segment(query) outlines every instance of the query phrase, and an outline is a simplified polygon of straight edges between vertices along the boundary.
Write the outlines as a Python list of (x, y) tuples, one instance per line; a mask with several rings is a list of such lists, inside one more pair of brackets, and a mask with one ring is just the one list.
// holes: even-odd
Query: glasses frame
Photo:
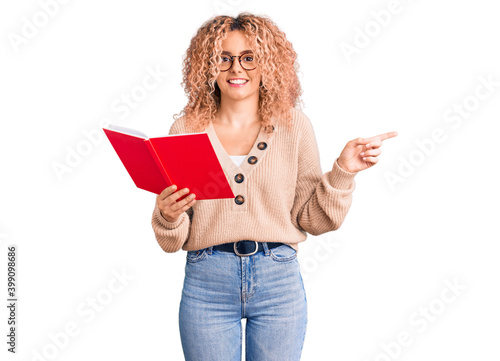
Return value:
[(249, 71), (253, 70), (257, 68), (257, 64), (254, 68), (250, 69), (248, 69), (243, 66), (241, 61), (241, 57), (248, 54), (252, 54), (254, 53), (250, 51), (240, 54), (239, 56), (237, 55), (232, 56), (227, 54), (221, 54), (221, 58), (222, 56), (226, 56), (230, 58), (231, 60), (231, 64), (229, 68), (225, 70), (219, 69), (221, 72), (225, 72), (230, 70), (232, 67), (234, 63), (234, 58), (237, 57), (240, 65), (243, 70)]

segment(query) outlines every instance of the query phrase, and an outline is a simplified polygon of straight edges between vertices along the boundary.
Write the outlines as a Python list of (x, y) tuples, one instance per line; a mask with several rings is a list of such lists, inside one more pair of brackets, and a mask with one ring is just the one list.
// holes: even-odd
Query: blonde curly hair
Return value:
[(303, 103), (301, 97), (302, 91), (298, 77), (299, 67), (296, 54), (291, 43), (287, 39), (285, 33), (279, 30), (273, 21), (266, 17), (244, 12), (235, 17), (220, 15), (210, 19), (203, 24), (192, 39), (183, 61), (183, 80), (181, 84), (188, 98), (188, 102), (181, 113), (174, 115), (175, 120), (182, 116), (186, 115), (186, 128), (191, 129), (195, 132), (203, 131), (209, 123), (214, 121), (217, 110), (220, 106), (221, 96), (216, 80), (220, 72), (218, 65), (222, 51), (222, 43), (230, 31), (240, 30), (248, 40), (251, 46), (261, 71), (261, 82), (259, 88), (259, 103), (258, 110), (261, 117), (261, 123), (266, 131), (270, 133), (271, 117), (276, 116), (285, 124), (291, 128), (292, 116), (291, 109)]

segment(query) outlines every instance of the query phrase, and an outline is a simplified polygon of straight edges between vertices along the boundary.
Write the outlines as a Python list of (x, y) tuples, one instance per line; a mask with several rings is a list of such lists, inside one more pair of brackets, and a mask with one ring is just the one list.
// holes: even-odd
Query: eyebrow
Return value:
[[(247, 52), (254, 52), (251, 50), (245, 50), (241, 52), (240, 55)], [(222, 54), (232, 55), (231, 54), (231, 53), (227, 51), (223, 51)]]

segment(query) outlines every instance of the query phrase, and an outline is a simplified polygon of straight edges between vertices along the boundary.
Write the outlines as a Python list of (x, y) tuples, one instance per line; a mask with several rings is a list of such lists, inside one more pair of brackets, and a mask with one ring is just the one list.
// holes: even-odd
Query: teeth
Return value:
[(229, 80), (230, 83), (235, 84), (243, 84), (247, 82), (247, 80)]

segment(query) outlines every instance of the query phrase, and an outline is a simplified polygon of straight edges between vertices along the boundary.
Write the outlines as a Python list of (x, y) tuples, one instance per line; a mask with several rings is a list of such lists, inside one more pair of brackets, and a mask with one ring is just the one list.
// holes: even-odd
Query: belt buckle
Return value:
[(257, 241), (253, 241), (255, 244), (255, 250), (253, 252), (249, 253), (247, 253), (243, 254), (238, 252), (237, 247), (237, 243), (240, 242), (241, 241), (235, 242), (234, 241), (233, 247), (235, 254), (241, 257), (244, 256), (250, 256), (256, 254), (258, 250), (258, 245)]

